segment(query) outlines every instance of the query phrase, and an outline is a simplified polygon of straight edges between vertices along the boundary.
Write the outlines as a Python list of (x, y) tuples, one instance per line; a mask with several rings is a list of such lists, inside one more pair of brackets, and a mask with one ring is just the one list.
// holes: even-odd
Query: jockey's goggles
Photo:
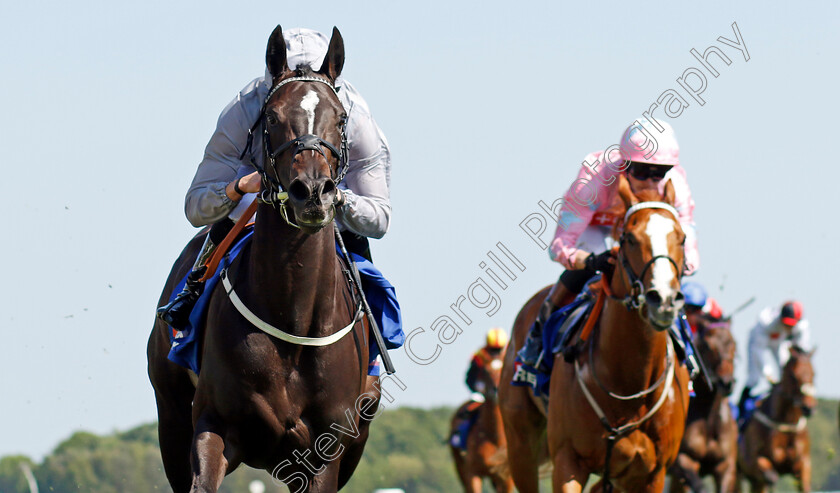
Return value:
[(666, 174), (673, 166), (667, 165), (659, 165), (635, 162), (631, 161), (627, 171), (629, 175), (635, 179), (642, 181), (646, 180), (650, 178), (654, 181), (659, 181), (663, 179)]

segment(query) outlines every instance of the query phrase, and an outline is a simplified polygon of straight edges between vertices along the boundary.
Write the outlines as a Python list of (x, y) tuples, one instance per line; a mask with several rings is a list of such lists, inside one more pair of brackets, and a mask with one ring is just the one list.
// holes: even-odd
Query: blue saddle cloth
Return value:
[(476, 422), (478, 417), (478, 407), (468, 412), (469, 412), (468, 417), (459, 423), (451, 436), (449, 441), (450, 445), (463, 451), (466, 451), (467, 447), (467, 442), (469, 434)]
[[(234, 243), (229, 252), (222, 260), (214, 276), (207, 280), (203, 293), (197, 302), (189, 318), (189, 325), (182, 331), (170, 330), (170, 341), (171, 347), (167, 359), (198, 374), (200, 370), (199, 357), (199, 343), (201, 330), (205, 323), (207, 309), (214, 289), (220, 278), (219, 274), (232, 263), (252, 237), (253, 227), (241, 239)], [(370, 261), (354, 253), (350, 253), (357, 265), (362, 282), (364, 292), (372, 313), (382, 333), (387, 349), (396, 349), (403, 345), (405, 337), (402, 327), (401, 311), (396, 296), (394, 287)], [(371, 337), (368, 374), (378, 376), (379, 372), (378, 356), (380, 351)], [(182, 290), (186, 282), (186, 275), (174, 289), (170, 301)], [(336, 246), (338, 256), (341, 254)]]
[[(744, 411), (742, 416), (737, 405), (734, 405), (730, 402), (731, 407), (733, 411), (733, 415), (739, 426), (739, 431), (743, 431), (751, 419), (755, 411), (756, 411), (758, 402), (765, 399), (769, 396), (769, 390), (756, 396), (751, 395), (744, 400)], [(739, 441), (743, 435), (739, 433)]]

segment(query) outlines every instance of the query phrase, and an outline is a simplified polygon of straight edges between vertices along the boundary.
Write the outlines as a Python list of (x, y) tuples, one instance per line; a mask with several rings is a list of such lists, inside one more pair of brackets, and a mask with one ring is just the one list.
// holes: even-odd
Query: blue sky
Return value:
[[(344, 74), (364, 95), (393, 149), (392, 226), (386, 238), (373, 244), (375, 260), (397, 287), (407, 328), (427, 327), (482, 275), (487, 253), (501, 241), (525, 268), (498, 296), (500, 306), (493, 314), (467, 305), (472, 322), (432, 365), (419, 366), (398, 351), (393, 357), (407, 390), (398, 396), (399, 405), (456, 404), (468, 396), (462, 380), (470, 356), (491, 326), (509, 327), (520, 306), (539, 288), (555, 280), (561, 269), (519, 229), (520, 221), (564, 192), (586, 154), (615, 143), (624, 128), (667, 89), (680, 89), (676, 80), (687, 68), (700, 66), (688, 51), (716, 44), (733, 60), (707, 85), (702, 106), (692, 100), (680, 118), (672, 119), (695, 198), (702, 267), (697, 276), (729, 310), (754, 295), (758, 301), (734, 319), (744, 368), (746, 335), (760, 308), (794, 297), (803, 301), (819, 350), (816, 357), (818, 395), (839, 398), (840, 340), (836, 336), (834, 280), (840, 273), (834, 253), (840, 239), (836, 225), (837, 167), (832, 161), (837, 109), (838, 3), (706, 2), (698, 4), (614, 2), (559, 5), (555, 2), (305, 2), (251, 2), (245, 10), (231, 2), (158, 2), (119, 4), (108, 2), (34, 2), (5, 5), (0, 20), (0, 89), (4, 95), (0, 120), (7, 217), (0, 253), (5, 260), (0, 319), (0, 394), (7, 400), (0, 421), (0, 455), (23, 453), (39, 458), (76, 429), (105, 432), (155, 420), (154, 398), (145, 373), (145, 348), (157, 299), (173, 260), (194, 231), (183, 216), (183, 197), (221, 109), (247, 82), (263, 73), (265, 43), (274, 25), (342, 30), (347, 54)], [(731, 23), (738, 24), (751, 58), (716, 42), (720, 35), (735, 40)]]

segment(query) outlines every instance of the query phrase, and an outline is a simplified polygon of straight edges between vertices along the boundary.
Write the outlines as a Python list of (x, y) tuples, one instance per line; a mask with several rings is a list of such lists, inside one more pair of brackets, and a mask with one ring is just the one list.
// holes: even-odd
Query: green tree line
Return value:
[[(117, 432), (103, 436), (81, 431), (75, 433), (61, 443), (38, 464), (26, 456), (7, 456), (0, 459), (0, 493), (29, 493), (29, 488), (21, 467), (23, 462), (33, 471), (41, 493), (140, 493), (170, 490), (163, 471), (158, 445), (156, 424), (151, 423), (123, 432)], [(383, 412), (372, 424), (364, 456), (355, 474), (343, 491), (354, 493), (370, 493), (379, 488), (403, 488), (407, 493), (460, 492), (446, 440), (453, 408), (418, 409), (405, 407)], [(840, 490), (840, 434), (838, 430), (838, 401), (820, 400), (819, 405), (809, 424), (815, 490)], [(261, 480), (266, 486), (266, 493), (277, 493), (289, 491), (273, 483), (267, 472), (242, 467), (224, 480), (221, 491), (225, 493), (245, 493), (253, 480)], [(794, 491), (793, 482), (785, 479), (779, 486), (779, 491)]]

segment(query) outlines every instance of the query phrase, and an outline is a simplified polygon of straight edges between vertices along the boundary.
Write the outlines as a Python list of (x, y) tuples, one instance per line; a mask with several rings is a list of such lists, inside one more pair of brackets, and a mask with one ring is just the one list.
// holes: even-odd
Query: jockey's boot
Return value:
[(537, 369), (542, 362), (543, 357), (542, 336), (544, 325), (555, 310), (564, 306), (573, 301), (576, 297), (576, 293), (570, 291), (562, 281), (558, 280), (556, 284), (551, 289), (539, 311), (536, 319), (527, 337), (523, 346), (518, 353), (518, 357), (523, 365)]
[(208, 234), (192, 268), (191, 272), (188, 274), (184, 288), (171, 302), (157, 309), (157, 316), (176, 330), (182, 330), (187, 326), (192, 310), (204, 289), (204, 283), (201, 279), (207, 268), (204, 264), (214, 251), (216, 246)]

